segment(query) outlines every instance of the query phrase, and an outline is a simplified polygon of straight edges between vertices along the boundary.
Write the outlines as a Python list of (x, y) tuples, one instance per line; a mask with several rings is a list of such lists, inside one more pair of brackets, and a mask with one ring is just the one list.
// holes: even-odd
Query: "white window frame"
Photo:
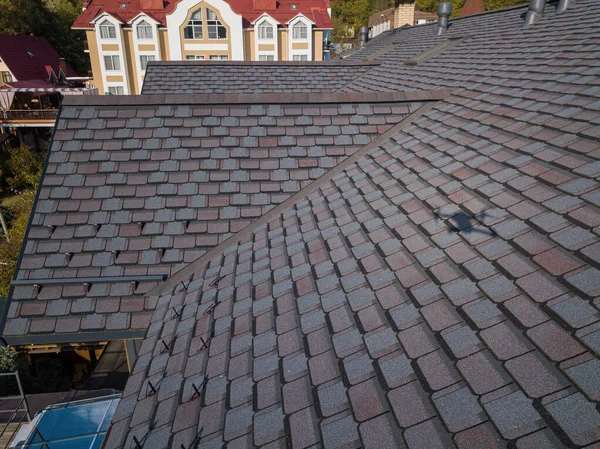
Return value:
[[(294, 61), (294, 56), (305, 55), (306, 57), (306, 61), (313, 61), (313, 27), (314, 23), (304, 15), (299, 14), (287, 23), (288, 27), (288, 60)], [(306, 32), (307, 30), (306, 38), (294, 38), (294, 27), (300, 23), (306, 26)], [(307, 43), (307, 49), (293, 49), (293, 43)]]
[[(192, 14), (189, 21), (187, 23), (184, 28), (184, 40), (202, 40), (204, 37), (204, 32), (203, 28), (204, 24), (204, 16), (202, 7), (198, 7)], [(192, 37), (190, 38), (186, 37), (186, 31), (189, 27), (192, 31)], [(198, 26), (200, 30), (200, 34), (198, 37), (196, 34), (196, 30)], [(194, 18), (198, 13), (200, 18)], [(191, 22), (200, 22), (198, 23), (193, 23)]]
[[(206, 6), (206, 18), (207, 36), (208, 40), (227, 40), (228, 30), (221, 20), (218, 13), (212, 9)], [(216, 37), (211, 37), (211, 28), (214, 28), (216, 31)], [(225, 33), (224, 37), (220, 37), (219, 29), (223, 29)], [(211, 13), (215, 15), (215, 19), (209, 19), (209, 14)], [(216, 23), (209, 23), (214, 22)]]
[[(124, 80), (116, 84), (123, 86), (125, 95), (129, 95), (129, 84), (134, 81), (128, 78), (127, 61), (125, 57), (122, 24), (119, 20), (107, 13), (103, 13), (92, 22), (94, 24), (99, 55), (98, 56), (100, 61), (102, 84), (106, 92), (109, 86), (114, 86), (115, 84), (108, 81), (108, 77), (119, 76)], [(116, 35), (115, 39), (102, 39), (100, 32), (100, 25), (104, 25), (107, 21), (115, 27)], [(105, 62), (104, 56), (119, 56), (120, 70), (107, 70)], [(103, 44), (116, 44), (116, 50), (104, 51)]]
[(274, 61), (274, 55), (270, 54), (260, 54), (258, 60), (260, 61), (267, 62)]
[[(307, 41), (308, 39), (309, 27), (306, 23), (302, 21), (298, 21), (291, 26), (292, 32), (292, 39), (297, 42), (300, 41)], [(306, 34), (304, 37), (295, 35), (297, 30), (303, 30)]]
[[(138, 56), (139, 59), (140, 69), (143, 73), (145, 73), (147, 66), (148, 62), (157, 60), (156, 59), (156, 55), (153, 53), (143, 53)], [(146, 59), (145, 67), (143, 60), (145, 57)]]
[[(270, 42), (274, 40), (275, 33), (273, 24), (269, 21), (267, 19), (263, 19), (257, 26), (257, 39), (261, 41), (266, 41)], [(271, 35), (269, 37), (268, 35), (269, 30)]]
[[(117, 40), (117, 28), (112, 22), (105, 18), (98, 26), (98, 32), (101, 40), (105, 41), (108, 40)], [(108, 36), (104, 36), (104, 31), (107, 30)], [(110, 34), (111, 29), (114, 35), (112, 37)]]
[[(144, 19), (140, 19), (142, 20), (135, 26), (137, 39), (140, 40), (154, 40), (154, 36), (155, 34), (153, 26)], [(148, 36), (148, 32), (151, 34)]]
[[(184, 59), (186, 53), (203, 52), (209, 53), (215, 51), (229, 51), (231, 60), (240, 61), (245, 60), (244, 45), (244, 31), (242, 15), (233, 10), (231, 5), (224, 0), (208, 0), (200, 2), (199, 0), (180, 0), (175, 3), (174, 11), (166, 16), (166, 25), (168, 36), (169, 58), (175, 61)], [(210, 41), (196, 42), (182, 40), (181, 29), (187, 22), (190, 10), (195, 10), (199, 4), (208, 6), (219, 13), (222, 22), (228, 29), (228, 41)]]
[[(142, 57), (145, 56), (153, 57), (156, 62), (161, 60), (158, 26), (158, 22), (144, 13), (140, 13), (128, 23), (131, 24), (133, 43), (133, 59), (134, 73), (137, 79), (137, 84), (140, 92), (142, 90), (143, 82), (146, 71), (142, 66)], [(140, 38), (137, 29), (150, 27), (152, 38)], [(150, 45), (154, 47), (154, 50), (141, 50), (142, 46), (148, 49)], [(148, 34), (144, 33), (145, 37)]]
[(229, 59), (228, 55), (210, 55), (209, 60), (229, 60)]
[(185, 59), (188, 60), (205, 60), (205, 59), (204, 55), (197, 55), (191, 54), (193, 55), (186, 55)]
[[(107, 92), (111, 93), (109, 94), (112, 95), (125, 95), (125, 89), (123, 85), (110, 85), (108, 86), (107, 87)], [(111, 92), (111, 89), (115, 89), (116, 90), (121, 89), (121, 93), (115, 93)]]
[[(255, 60), (260, 61), (265, 61), (266, 60), (261, 58), (268, 55), (273, 57), (272, 61), (277, 61), (279, 52), (279, 34), (278, 27), (280, 23), (266, 13), (264, 13), (251, 24), (254, 26), (254, 46)], [(259, 29), (263, 24), (268, 24), (272, 27), (273, 33), (273, 39), (268, 38), (264, 39), (260, 38)], [(259, 46), (267, 44), (265, 45), (273, 44), (273, 50), (261, 50)]]
[[(121, 72), (123, 67), (123, 61), (122, 61), (119, 53), (104, 53), (103, 56), (104, 67), (107, 72)], [(110, 61), (110, 68), (107, 64), (107, 57)], [(118, 63), (118, 68), (115, 68), (115, 61), (119, 62)]]

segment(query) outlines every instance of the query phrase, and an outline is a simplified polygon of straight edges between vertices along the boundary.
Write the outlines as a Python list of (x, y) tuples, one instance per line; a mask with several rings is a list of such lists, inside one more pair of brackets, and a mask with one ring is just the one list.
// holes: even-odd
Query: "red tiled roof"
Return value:
[[(13, 36), (0, 34), (0, 57), (6, 64), (9, 68), (11, 72), (18, 81), (35, 80), (45, 80), (49, 79), (49, 68), (51, 67), (58, 76), (59, 70), (59, 53), (55, 50), (47, 39), (43, 37), (31, 36)], [(67, 76), (77, 76), (77, 74), (71, 66), (67, 64)], [(28, 51), (34, 56), (29, 56)]]
[[(332, 23), (327, 11), (329, 0), (281, 0), (276, 3), (276, 8), (272, 10), (262, 8), (254, 9), (254, 0), (239, 0), (230, 6), (237, 13), (242, 15), (245, 27), (249, 27), (252, 22), (266, 12), (280, 23), (284, 24), (300, 13), (301, 13), (314, 22), (317, 28), (332, 28)], [(150, 16), (162, 24), (166, 24), (166, 16), (172, 13), (176, 7), (178, 0), (165, 0), (163, 9), (141, 9), (140, 0), (93, 0), (85, 11), (78, 18), (72, 27), (77, 28), (92, 28), (91, 22), (102, 13), (108, 13), (125, 23), (133, 19), (142, 12)], [(292, 9), (292, 5), (296, 5), (296, 9)], [(124, 9), (120, 7), (126, 5)]]
[(11, 88), (56, 88), (57, 86), (50, 82), (46, 80), (27, 80), (25, 81), (19, 81), (11, 82), (1, 87), (4, 89)]

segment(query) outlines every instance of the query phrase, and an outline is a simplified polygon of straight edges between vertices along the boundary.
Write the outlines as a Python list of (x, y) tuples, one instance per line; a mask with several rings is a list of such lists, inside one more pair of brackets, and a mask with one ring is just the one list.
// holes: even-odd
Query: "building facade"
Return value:
[(296, 0), (287, 2), (271, 0), (245, 0), (232, 5), (224, 0), (182, 0), (171, 2), (160, 0), (143, 0), (127, 3), (111, 0), (92, 0), (87, 2), (81, 15), (72, 28), (86, 31), (93, 76), (92, 85), (99, 89), (100, 94), (139, 94), (148, 62), (158, 60), (222, 60), (245, 61), (321, 61), (328, 58), (323, 43), (329, 41), (331, 22), (328, 0)]

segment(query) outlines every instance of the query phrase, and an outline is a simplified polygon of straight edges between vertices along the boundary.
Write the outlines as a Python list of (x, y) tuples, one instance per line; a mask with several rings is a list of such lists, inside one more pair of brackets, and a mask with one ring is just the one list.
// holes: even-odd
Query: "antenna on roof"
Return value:
[(452, 3), (448, 2), (440, 2), (437, 9), (438, 19), (438, 27), (436, 31), (436, 35), (440, 35), (449, 28), (449, 18), (451, 14), (452, 10)]
[(526, 15), (525, 19), (524, 28), (531, 26), (542, 18), (545, 8), (546, 4), (546, 0), (529, 0), (529, 8)]

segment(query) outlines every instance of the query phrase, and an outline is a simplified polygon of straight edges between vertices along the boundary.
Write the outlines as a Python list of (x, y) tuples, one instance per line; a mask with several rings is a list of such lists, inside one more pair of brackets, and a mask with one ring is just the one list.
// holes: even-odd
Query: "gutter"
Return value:
[[(12, 281), (17, 281), (22, 260), (32, 224), (35, 212), (35, 208), (39, 199), (39, 198), (49, 162), (50, 155), (53, 144), (56, 131), (56, 126), (54, 126), (46, 155), (42, 169), (42, 173), (39, 182), (34, 199), (32, 208), (27, 225), (23, 241), (17, 261)], [(4, 335), (4, 330), (10, 308), (14, 287), (11, 281), (11, 286), (9, 290), (4, 310), (0, 319), (0, 335), (2, 338), (0, 342), (1, 345), (7, 345), (9, 344)], [(61, 101), (60, 103), (55, 124), (61, 116), (63, 106)]]

